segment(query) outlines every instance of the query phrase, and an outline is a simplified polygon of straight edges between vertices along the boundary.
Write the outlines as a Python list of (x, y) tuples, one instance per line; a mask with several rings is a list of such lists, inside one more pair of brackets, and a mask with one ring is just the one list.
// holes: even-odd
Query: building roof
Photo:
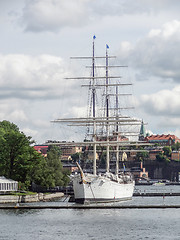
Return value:
[(180, 140), (177, 136), (169, 134), (167, 135), (164, 134), (160, 135), (152, 135), (145, 138), (149, 141), (169, 141), (167, 140), (171, 139), (175, 141), (180, 141)]
[(0, 183), (18, 183), (18, 182), (11, 179), (8, 179), (3, 176), (0, 176)]
[(35, 144), (34, 149), (38, 151), (39, 150), (43, 149), (47, 149), (48, 147), (48, 145), (36, 145)]

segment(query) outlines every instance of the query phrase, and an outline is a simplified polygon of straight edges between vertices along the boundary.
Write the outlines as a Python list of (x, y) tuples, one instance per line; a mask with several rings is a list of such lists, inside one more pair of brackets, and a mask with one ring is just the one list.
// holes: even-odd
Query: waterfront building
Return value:
[(10, 179), (5, 178), (4, 176), (0, 176), (0, 193), (15, 191), (19, 190), (18, 189), (18, 182)]
[(171, 160), (179, 161), (180, 159), (180, 151), (173, 151), (171, 154)]
[(155, 144), (156, 143), (162, 146), (171, 146), (176, 143), (179, 142), (180, 142), (180, 140), (177, 136), (169, 134), (167, 135), (164, 134), (160, 135), (153, 135), (145, 137), (145, 141), (149, 143)]
[(42, 145), (36, 145), (35, 144), (34, 149), (37, 151), (41, 153), (45, 156), (47, 156), (47, 154), (48, 148), (50, 143), (54, 144), (60, 148), (62, 154), (61, 155), (61, 161), (71, 161), (72, 159), (71, 160), (71, 155), (73, 155), (73, 154), (82, 152), (82, 147), (76, 146), (72, 146), (68, 144), (70, 142), (61, 141), (63, 142), (59, 141), (53, 141), (49, 140), (48, 140), (46, 145), (46, 143)]
[(72, 146), (62, 145), (58, 147), (60, 148), (62, 153), (61, 158), (62, 161), (66, 160), (70, 161), (68, 160), (72, 160), (71, 156), (76, 153), (81, 153), (82, 151), (82, 147), (76, 146)]
[(162, 149), (156, 148), (154, 149), (149, 150), (149, 159), (152, 160), (156, 160), (156, 156), (159, 154), (164, 152)]

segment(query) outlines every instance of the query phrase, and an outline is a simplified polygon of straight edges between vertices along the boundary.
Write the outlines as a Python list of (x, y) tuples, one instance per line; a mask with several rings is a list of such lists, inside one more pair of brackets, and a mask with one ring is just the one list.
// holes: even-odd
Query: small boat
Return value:
[(163, 182), (157, 182), (152, 185), (154, 186), (163, 186), (167, 185)]

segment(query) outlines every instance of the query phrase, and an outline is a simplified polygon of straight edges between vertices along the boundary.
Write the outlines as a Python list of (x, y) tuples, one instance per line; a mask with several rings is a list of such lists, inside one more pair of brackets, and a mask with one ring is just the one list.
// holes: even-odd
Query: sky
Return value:
[[(81, 62), (71, 60), (70, 56), (91, 56), (93, 35), (96, 35), (95, 48), (97, 55), (105, 54), (105, 44), (109, 45), (108, 53), (117, 56), (117, 63), (127, 65), (128, 69), (125, 74), (129, 81), (133, 83), (133, 91), (135, 110), (134, 115), (146, 123), (146, 130), (154, 134), (174, 134), (180, 138), (180, 19), (179, 15), (180, 9), (180, 0), (174, 0), (73, 0), (0, 0), (0, 121), (7, 120), (16, 124), (26, 135), (31, 136), (37, 144), (41, 144), (48, 140), (66, 140), (66, 128), (50, 122), (55, 119), (70, 116), (80, 116), (84, 111), (86, 103), (84, 92), (79, 87), (77, 81), (64, 78), (84, 75), (88, 71), (83, 69), (85, 65), (79, 66)], [(73, 129), (70, 137), (74, 138), (80, 134)]]

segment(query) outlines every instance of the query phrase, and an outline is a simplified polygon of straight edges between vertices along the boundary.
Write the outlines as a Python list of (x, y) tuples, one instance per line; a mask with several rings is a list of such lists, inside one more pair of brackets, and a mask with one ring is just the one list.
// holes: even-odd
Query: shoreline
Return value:
[(47, 201), (51, 201), (60, 198), (64, 197), (64, 193), (60, 192), (55, 192), (57, 193), (53, 193), (47, 194), (41, 193), (26, 195), (0, 195), (0, 204), (13, 203), (27, 203), (36, 202)]

